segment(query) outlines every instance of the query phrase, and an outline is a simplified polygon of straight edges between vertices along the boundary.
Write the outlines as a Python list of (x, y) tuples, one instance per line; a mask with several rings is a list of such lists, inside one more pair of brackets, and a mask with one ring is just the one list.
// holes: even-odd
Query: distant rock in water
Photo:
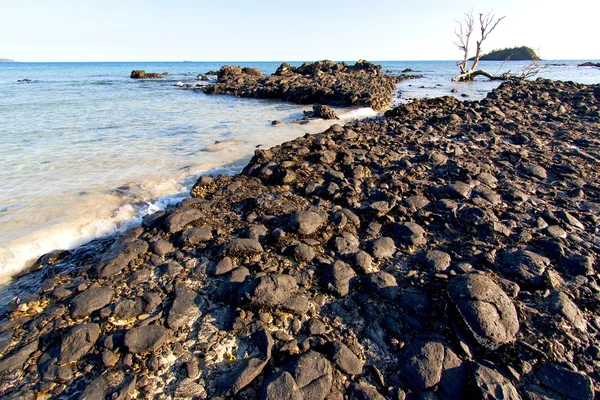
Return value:
[(600, 63), (584, 62), (586, 63), (579, 64), (578, 67), (593, 67), (600, 68)]
[(130, 77), (133, 79), (152, 79), (163, 78), (163, 75), (169, 73), (162, 73), (164, 74), (156, 73), (147, 73), (143, 70), (133, 70), (131, 73)]
[(11, 59), (5, 58), (0, 58), (0, 63), (12, 63), (17, 61)]
[[(503, 61), (507, 60), (511, 61), (536, 60), (540, 60), (539, 56), (536, 54), (534, 50), (530, 48), (525, 46), (515, 47), (495, 50), (482, 56), (479, 60), (488, 61)], [(474, 58), (469, 59), (473, 60)]]
[(405, 79), (416, 78), (421, 76), (405, 75), (393, 76), (382, 74), (381, 66), (362, 60), (353, 65), (348, 65), (343, 62), (338, 63), (328, 60), (323, 60), (312, 63), (305, 63), (298, 67), (283, 63), (272, 76), (266, 77), (256, 68), (243, 68), (239, 66), (223, 66), (216, 74), (218, 78), (216, 84), (210, 85), (203, 85), (195, 88), (209, 94), (231, 94), (237, 97), (278, 99), (300, 104), (309, 104), (314, 103), (344, 107), (353, 106), (370, 107), (375, 110), (383, 110), (391, 104), (392, 96), (395, 89), (395, 84)]

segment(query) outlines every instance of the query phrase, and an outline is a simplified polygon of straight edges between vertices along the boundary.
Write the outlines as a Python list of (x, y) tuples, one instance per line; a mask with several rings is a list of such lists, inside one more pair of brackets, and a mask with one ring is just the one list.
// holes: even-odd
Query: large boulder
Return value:
[(484, 347), (493, 350), (506, 343), (514, 340), (519, 328), (519, 323), (515, 307), (511, 300), (495, 282), (486, 275), (478, 274), (470, 274), (453, 278), (448, 285), (448, 291), (450, 299), (454, 305), (462, 321), (477, 342)]

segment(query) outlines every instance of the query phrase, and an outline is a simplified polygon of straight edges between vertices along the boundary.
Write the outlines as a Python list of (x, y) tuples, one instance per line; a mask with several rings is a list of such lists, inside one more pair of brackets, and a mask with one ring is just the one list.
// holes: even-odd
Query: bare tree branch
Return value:
[(455, 33), (457, 39), (454, 43), (463, 54), (463, 60), (456, 63), (460, 70), (460, 74), (452, 79), (452, 81), (471, 81), (478, 76), (484, 76), (492, 80), (520, 80), (528, 78), (537, 74), (542, 69), (535, 60), (527, 66), (523, 68), (521, 74), (515, 74), (510, 71), (497, 75), (493, 75), (485, 71), (476, 69), (483, 54), (482, 49), (483, 43), (505, 17), (503, 16), (498, 18), (491, 12), (486, 14), (480, 13), (478, 18), (480, 35), (479, 40), (475, 40), (475, 55), (472, 59), (472, 65), (468, 68), (470, 40), (474, 30), (475, 19), (474, 19), (472, 9), (470, 13), (465, 13), (465, 17), (463, 22), (457, 21), (458, 27)]

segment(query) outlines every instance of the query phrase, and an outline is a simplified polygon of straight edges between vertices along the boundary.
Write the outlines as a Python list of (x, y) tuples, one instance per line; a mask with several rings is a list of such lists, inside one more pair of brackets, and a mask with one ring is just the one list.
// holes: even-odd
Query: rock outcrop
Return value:
[[(380, 66), (361, 60), (351, 66), (343, 62), (335, 64), (330, 59), (311, 63), (305, 63), (298, 68), (283, 62), (273, 75), (266, 77), (255, 68), (244, 68), (237, 66), (223, 66), (217, 73), (217, 84), (198, 86), (186, 86), (187, 89), (202, 90), (208, 94), (230, 94), (239, 97), (278, 99), (301, 104), (318, 103), (322, 105), (341, 106), (345, 107), (352, 106), (370, 107), (376, 110), (383, 110), (390, 105), (396, 82), (403, 80), (421, 76), (413, 75), (392, 76), (383, 74)], [(317, 109), (313, 112), (315, 117), (334, 120), (335, 115), (325, 109)]]

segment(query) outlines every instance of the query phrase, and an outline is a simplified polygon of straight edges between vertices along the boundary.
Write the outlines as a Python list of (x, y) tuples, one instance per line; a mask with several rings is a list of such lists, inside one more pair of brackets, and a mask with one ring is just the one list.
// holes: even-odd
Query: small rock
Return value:
[(146, 325), (148, 326), (135, 327), (128, 330), (124, 337), (124, 343), (130, 352), (135, 354), (155, 350), (167, 341), (167, 331), (164, 327), (157, 325)]
[(373, 257), (378, 258), (387, 258), (393, 256), (396, 250), (395, 244), (392, 238), (388, 237), (382, 237), (373, 241), (371, 246), (371, 250)]
[(322, 217), (318, 214), (314, 212), (310, 211), (299, 211), (291, 215), (290, 222), (291, 227), (298, 231), (299, 234), (304, 235), (309, 235), (313, 233), (322, 226), (323, 222)]
[(332, 354), (332, 360), (336, 366), (346, 373), (352, 375), (361, 375), (363, 371), (364, 362), (359, 358), (343, 343), (339, 341), (335, 341), (333, 345)]
[(100, 331), (99, 325), (94, 323), (90, 323), (88, 324), (81, 324), (72, 328), (67, 335), (63, 337), (60, 348), (60, 355), (59, 360), (61, 364), (68, 364), (79, 361), (82, 357), (88, 353), (99, 337)]
[(102, 308), (111, 302), (114, 295), (114, 290), (107, 287), (91, 287), (86, 290), (74, 298), (71, 303), (71, 307), (72, 311), (71, 314), (73, 318), (81, 318), (87, 316), (93, 312)]
[(175, 298), (169, 311), (167, 320), (167, 324), (171, 329), (176, 330), (185, 327), (189, 327), (200, 317), (201, 313), (195, 301), (197, 294), (194, 290), (182, 285), (178, 285), (175, 289)]
[(444, 271), (448, 269), (450, 265), (451, 261), (451, 256), (447, 253), (441, 251), (435, 250), (430, 250), (425, 253), (424, 258), (424, 262), (427, 268), (434, 271)]
[(264, 251), (262, 246), (259, 241), (255, 239), (243, 238), (236, 238), (232, 239), (222, 247), (221, 252), (222, 255), (238, 257), (245, 256), (262, 253)]

